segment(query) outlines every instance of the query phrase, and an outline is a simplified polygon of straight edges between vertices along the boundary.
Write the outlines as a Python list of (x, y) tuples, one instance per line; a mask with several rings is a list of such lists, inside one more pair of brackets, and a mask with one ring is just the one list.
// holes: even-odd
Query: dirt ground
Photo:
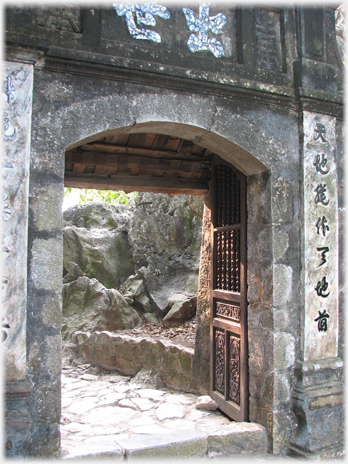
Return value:
[(173, 344), (178, 345), (194, 348), (195, 338), (195, 332), (196, 322), (195, 318), (191, 320), (184, 323), (179, 327), (171, 328), (164, 328), (160, 322), (156, 323), (144, 323), (140, 326), (133, 329), (122, 330), (122, 334), (123, 333), (138, 337), (150, 336), (152, 338), (158, 340), (165, 339), (169, 339)]

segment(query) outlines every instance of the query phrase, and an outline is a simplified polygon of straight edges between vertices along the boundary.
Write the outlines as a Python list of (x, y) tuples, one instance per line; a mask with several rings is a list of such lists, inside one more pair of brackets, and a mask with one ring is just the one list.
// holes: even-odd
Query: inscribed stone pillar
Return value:
[(304, 224), (304, 320), (303, 343), (303, 360), (298, 360), (295, 366), (296, 383), (293, 392), (293, 410), (298, 419), (298, 426), (288, 453), (308, 457), (313, 454), (325, 457), (340, 457), (340, 446), (343, 442), (343, 403), (342, 362), (338, 357), (338, 300), (339, 296), (338, 275), (338, 216), (336, 158), (336, 117), (307, 111), (303, 111), (303, 146)]
[(5, 62), (3, 66), (3, 83), (2, 87), (3, 101), (3, 118), (2, 135), (4, 147), (2, 167), (3, 177), (2, 241), (3, 265), (2, 274), (3, 278), (2, 295), (3, 310), (2, 317), (3, 345), (7, 381), (24, 381), (26, 374), (26, 325), (27, 267), (28, 202), (29, 170), (31, 126), (33, 74), (33, 66), (26, 64), (10, 62)]
[(305, 234), (305, 317), (304, 361), (332, 358), (337, 357), (338, 339), (338, 216), (337, 193), (337, 180), (335, 154), (336, 149), (335, 118), (330, 116), (304, 111), (303, 118), (304, 142), (304, 210)]

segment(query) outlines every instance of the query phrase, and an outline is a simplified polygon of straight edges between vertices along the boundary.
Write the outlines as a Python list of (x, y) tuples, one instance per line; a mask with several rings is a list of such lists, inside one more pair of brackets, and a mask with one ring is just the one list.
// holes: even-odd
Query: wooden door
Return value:
[(248, 421), (248, 359), (247, 336), (246, 263), (246, 180), (245, 176), (220, 158), (216, 157), (213, 162), (212, 183), (212, 281), (211, 304), (211, 396), (218, 404), (220, 409), (232, 419), (236, 421)]

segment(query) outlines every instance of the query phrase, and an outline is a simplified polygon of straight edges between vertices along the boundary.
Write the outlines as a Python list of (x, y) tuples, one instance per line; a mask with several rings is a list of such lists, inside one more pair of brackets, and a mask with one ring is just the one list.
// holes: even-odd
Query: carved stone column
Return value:
[(343, 408), (344, 399), (342, 377), (342, 361), (337, 357), (338, 353), (338, 231), (337, 181), (336, 166), (336, 117), (303, 110), (303, 139), (304, 232), (304, 309), (303, 360), (297, 362), (295, 368), (296, 383), (293, 392), (293, 409), (298, 421), (295, 437), (289, 449), (289, 454), (305, 456), (321, 455), (325, 457), (335, 457), (340, 456), (344, 437), (343, 430), (344, 425)]
[(4, 356), (6, 386), (5, 391), (6, 401), (5, 418), (6, 440), (6, 454), (10, 456), (26, 454), (26, 449), (30, 441), (30, 429), (32, 422), (26, 401), (33, 387), (26, 375), (26, 334), (27, 288), (28, 198), (31, 128), (33, 73), (33, 65), (16, 62), (5, 62), (3, 68), (2, 88), (3, 98), (3, 116), (2, 135), (4, 146), (2, 165), (3, 180), (2, 235), (3, 270), (2, 291), (3, 314), (2, 319), (2, 340)]
[(302, 136), (303, 210), (302, 259), (302, 291), (303, 311), (301, 315), (302, 335), (302, 348), (295, 366), (295, 383), (292, 394), (292, 410), (297, 420), (297, 427), (289, 448), (289, 454), (311, 457), (340, 457), (343, 445), (343, 402), (342, 361), (338, 358), (339, 328), (339, 217), (338, 210), (337, 147), (336, 118), (342, 118), (342, 101), (339, 93), (340, 83), (338, 58), (330, 54), (335, 47), (334, 9), (320, 5), (312, 9), (298, 7), (297, 14), (298, 49), (299, 58), (294, 64), (294, 80), (301, 118), (300, 132)]
[(24, 381), (26, 377), (26, 316), (27, 284), (27, 246), (28, 224), (28, 199), (31, 123), (33, 74), (33, 66), (21, 63), (5, 62), (3, 69), (3, 117), (2, 136), (5, 148), (2, 165), (3, 171), (3, 205), (2, 212), (3, 232), (2, 241), (3, 263), (3, 292), (2, 299), (4, 306), (4, 313), (2, 322), (3, 344), (5, 354), (6, 376), (6, 381)]

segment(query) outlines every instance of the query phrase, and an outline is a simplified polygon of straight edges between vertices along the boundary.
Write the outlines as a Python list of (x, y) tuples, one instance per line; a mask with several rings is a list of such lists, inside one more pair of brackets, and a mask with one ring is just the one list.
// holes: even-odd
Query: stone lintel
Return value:
[(21, 47), (6, 46), (6, 60), (8, 61), (24, 63), (34, 65), (44, 55), (44, 51), (40, 50), (34, 50), (26, 49)]

